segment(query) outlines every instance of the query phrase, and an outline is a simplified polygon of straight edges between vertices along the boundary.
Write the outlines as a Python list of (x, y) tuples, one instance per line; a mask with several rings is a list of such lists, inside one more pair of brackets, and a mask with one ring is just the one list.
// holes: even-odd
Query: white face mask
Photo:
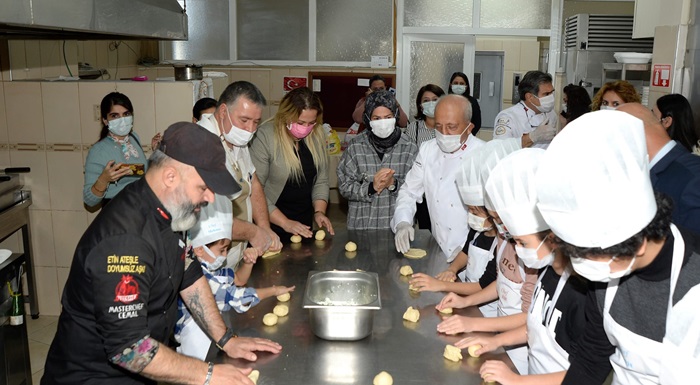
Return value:
[(432, 118), (434, 117), (435, 109), (437, 102), (438, 101), (428, 101), (421, 104), (422, 109), (425, 116)]
[(486, 227), (485, 228), (485, 223), (487, 219), (488, 218), (478, 216), (469, 212), (468, 213), (468, 225), (474, 230), (480, 232), (491, 230), (494, 226)]
[(201, 116), (202, 117), (198, 120), (200, 121), (209, 119), (212, 115), (213, 117), (213, 113), (202, 113)]
[(617, 279), (630, 274), (633, 265), (636, 258), (636, 256), (633, 257), (626, 269), (612, 273), (610, 270), (610, 264), (617, 258), (614, 256), (607, 262), (590, 260), (585, 258), (571, 257), (572, 266), (577, 273), (591, 281), (600, 282), (608, 282), (612, 279)]
[(500, 236), (505, 239), (510, 239), (512, 238), (510, 234), (506, 229), (505, 226), (494, 221), (493, 222)]
[(568, 107), (566, 103), (563, 103), (562, 106), (562, 112), (567, 112), (567, 109)]
[(553, 111), (555, 103), (554, 93), (553, 95), (553, 93), (546, 96), (539, 98), (538, 97), (540, 104), (541, 105), (536, 108), (541, 112), (545, 112), (545, 113)]
[(126, 136), (130, 132), (133, 127), (133, 116), (125, 116), (120, 118), (108, 121), (108, 127), (109, 131), (118, 136)]
[(394, 118), (388, 118), (390, 119), (371, 120), (370, 124), (372, 131), (372, 133), (378, 137), (383, 139), (387, 138), (392, 134), (395, 129), (396, 119)]
[(468, 130), (471, 124), (471, 122), (460, 134), (452, 135), (446, 135), (442, 134), (439, 130), (435, 130), (436, 140), (438, 146), (442, 152), (447, 153), (452, 153), (456, 151), (461, 147), (463, 143), (461, 139), (462, 134)]
[(239, 147), (243, 147), (247, 145), (254, 135), (254, 132), (250, 132), (235, 126), (232, 121), (229, 113), (227, 108), (226, 110), (227, 116), (232, 126), (228, 133), (223, 134), (225, 139), (230, 143), (234, 145)]
[(203, 247), (205, 252), (215, 260), (213, 262), (209, 262), (202, 260), (200, 260), (202, 264), (204, 264), (207, 269), (211, 272), (215, 271), (222, 267), (225, 262), (226, 262), (227, 258), (226, 256), (216, 256), (205, 244)]
[(452, 84), (450, 87), (453, 93), (455, 94), (459, 94), (461, 95), (465, 93), (466, 89), (466, 85), (462, 85)]
[(616, 110), (617, 108), (618, 107), (614, 107), (609, 105), (604, 105), (600, 107), (600, 110)]
[(554, 253), (553, 251), (546, 255), (540, 259), (537, 254), (539, 250), (546, 240), (545, 237), (536, 249), (530, 249), (516, 244), (515, 247), (516, 253), (526, 266), (530, 268), (536, 269), (540, 269), (544, 267), (552, 264), (554, 260)]

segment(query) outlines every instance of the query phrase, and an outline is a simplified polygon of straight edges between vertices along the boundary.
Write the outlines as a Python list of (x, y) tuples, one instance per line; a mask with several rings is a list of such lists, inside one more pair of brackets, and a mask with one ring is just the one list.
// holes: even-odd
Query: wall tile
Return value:
[(46, 153), (42, 151), (10, 151), (10, 159), (13, 167), (19, 167), (26, 166), (31, 168), (31, 172), (22, 175), (23, 183), (26, 189), (31, 190), (33, 202), (32, 208), (42, 210), (51, 210), (49, 194), (49, 188), (48, 169), (46, 157)]
[(27, 67), (25, 52), (25, 46), (24, 41), (18, 40), (10, 40), (8, 43), (9, 47), (10, 65), (11, 71), (11, 75), (13, 80), (20, 80), (27, 79), (29, 70)]
[(520, 69), (525, 71), (534, 70), (538, 69), (540, 51), (539, 42), (532, 40), (534, 41), (522, 41), (521, 44)]
[(230, 82), (233, 82), (241, 80), (246, 81), (251, 81), (251, 72), (259, 72), (257, 71), (253, 71), (249, 69), (233, 69), (229, 72), (231, 73), (230, 78)]
[(122, 93), (129, 97), (132, 103), (134, 110), (134, 130), (139, 135), (142, 145), (146, 145), (150, 144), (151, 138), (156, 134), (155, 115), (155, 106), (154, 83), (150, 82), (139, 82), (121, 81), (116, 83), (117, 91)]
[(9, 139), (10, 143), (45, 143), (43, 111), (40, 104), (42, 100), (41, 93), (41, 87), (39, 82), (5, 82), (4, 88), (6, 111)]
[(82, 151), (50, 151), (46, 153), (48, 165), (49, 188), (52, 210), (75, 210), (79, 211), (83, 210), (82, 190), (84, 182), (84, 167)]
[(484, 43), (484, 50), (494, 50), (498, 51), (503, 50), (503, 46), (502, 41), (501, 39), (485, 39), (483, 45)]
[(0, 243), (0, 249), (7, 249), (18, 253), (23, 251), (21, 240), (21, 236), (20, 232), (16, 232), (1, 242)]
[(24, 41), (25, 45), (26, 69), (27, 73), (26, 79), (39, 79), (42, 77), (41, 60), (41, 48), (40, 41), (30, 40)]
[(475, 50), (479, 51), (480, 50), (486, 50), (486, 44), (484, 39), (479, 37), (476, 37), (475, 48)]
[(47, 143), (81, 143), (80, 117), (79, 106), (78, 82), (41, 82), (41, 89), (45, 127), (45, 137)]
[(157, 78), (158, 71), (156, 68), (148, 67), (138, 67), (137, 70), (137, 76), (145, 76), (147, 77), (149, 81), (156, 80)]
[(92, 222), (95, 218), (96, 218), (100, 211), (98, 210), (99, 211), (91, 212), (87, 212), (86, 211), (88, 227)]
[(10, 154), (9, 150), (5, 149), (1, 150), (0, 151), (0, 168), (6, 168), (11, 166)]
[(213, 98), (218, 100), (223, 92), (229, 84), (235, 81), (230, 76), (228, 77), (218, 78), (214, 78), (212, 79), (213, 85)]
[(268, 101), (269, 106), (273, 100), (281, 100), (283, 93), (283, 76), (289, 76), (284, 72), (278, 72), (279, 78), (277, 82), (278, 89), (276, 88), (272, 79), (277, 77), (273, 77), (274, 70), (272, 71), (263, 70), (251, 71), (251, 77), (250, 82), (256, 85), (261, 91)]
[(59, 267), (55, 270), (57, 270), (58, 290), (59, 296), (59, 300), (63, 298), (62, 297), (67, 280), (69, 275), (70, 269), (69, 267)]
[(54, 244), (56, 256), (56, 263), (57, 267), (70, 267), (77, 244), (80, 239), (87, 228), (87, 219), (84, 211), (58, 211), (54, 210), (52, 213), (52, 220), (54, 232)]
[(188, 81), (180, 82), (159, 82), (155, 83), (156, 130), (146, 136), (142, 135), (143, 138), (142, 143), (150, 143), (151, 139), (156, 132), (162, 132), (173, 123), (180, 121), (191, 121), (192, 117), (192, 107), (194, 103), (194, 98), (193, 93), (194, 85)]
[(97, 62), (96, 41), (78, 41), (78, 51), (81, 63), (82, 62), (90, 65), (94, 68), (96, 68)]
[(29, 210), (31, 229), (32, 247), (34, 264), (37, 266), (50, 267), (55, 267), (56, 263), (54, 245), (53, 225), (51, 211), (45, 210)]
[(520, 75), (524, 75), (524, 72), (519, 71), (505, 70), (504, 72), (503, 87), (502, 93), (504, 102), (505, 101), (511, 102), (512, 93), (513, 85), (513, 74), (517, 72), (522, 74)]
[[(270, 70), (268, 80), (269, 78), (269, 93), (265, 94), (268, 99), (269, 104), (273, 104), (280, 101), (284, 95), (283, 84), (283, 79), (285, 76), (289, 76), (289, 69), (281, 68), (274, 68)], [(255, 78), (257, 70), (252, 73), (252, 82), (257, 85), (258, 79)], [(262, 85), (257, 86), (261, 87)]]
[(39, 300), (39, 309), (41, 315), (60, 315), (61, 308), (59, 299), (60, 295), (58, 291), (57, 272), (56, 267), (35, 267), (35, 276), (37, 288), (37, 296)]
[(516, 70), (519, 68), (520, 60), (520, 54), (521, 46), (520, 41), (514, 40), (508, 41), (503, 41), (503, 49), (505, 53), (505, 59), (504, 66), (505, 70)]
[(170, 78), (174, 79), (174, 69), (171, 67), (167, 68), (158, 68), (157, 72), (158, 76), (157, 77), (158, 79), (163, 78)]
[(102, 127), (99, 116), (100, 116), (99, 107), (102, 100), (107, 94), (116, 90), (116, 82), (79, 82), (78, 84), (81, 139), (82, 144), (92, 144), (98, 141), (100, 131)]
[(68, 76), (68, 72), (64, 66), (61, 51), (62, 41), (50, 40), (39, 40), (41, 64), (41, 77), (43, 78), (56, 77), (61, 75)]
[(9, 143), (8, 129), (7, 122), (7, 118), (5, 104), (4, 86), (5, 82), (0, 82), (0, 143)]

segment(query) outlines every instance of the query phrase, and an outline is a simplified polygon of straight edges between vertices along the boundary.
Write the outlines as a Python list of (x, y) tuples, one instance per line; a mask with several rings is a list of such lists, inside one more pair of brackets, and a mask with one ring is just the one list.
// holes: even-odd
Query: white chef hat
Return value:
[[(498, 162), (512, 152), (522, 149), (521, 138), (509, 138), (507, 139), (495, 139), (488, 142), (484, 147), (488, 147), (487, 153), (485, 155), (482, 159), (482, 163), (480, 167), (480, 178), (483, 189), (489, 178), (491, 172)], [(492, 211), (495, 211), (492, 203), (488, 194), (484, 194), (484, 204), (486, 208)]]
[(518, 236), (532, 234), (549, 229), (536, 206), (537, 202), (535, 175), (539, 164), (545, 151), (538, 148), (528, 148), (511, 153), (500, 161), (493, 169), (485, 186), (486, 192), (490, 199), (494, 209), (508, 230), (511, 235)]
[(655, 216), (657, 208), (649, 176), (648, 159), (643, 122), (632, 115), (618, 111), (596, 111), (577, 118), (556, 136), (548, 148), (540, 164), (536, 177), (539, 210), (553, 232), (566, 242), (581, 247), (596, 247), (605, 248), (621, 243), (636, 234), (648, 225)]
[(201, 209), (199, 221), (193, 227), (190, 231), (190, 236), (193, 247), (203, 246), (222, 239), (231, 239), (232, 235), (233, 218), (232, 205), (231, 201), (226, 197), (215, 193), (215, 199), (213, 203), (209, 204)]
[(456, 182), (458, 190), (464, 204), (472, 206), (484, 206), (484, 190), (480, 175), (480, 168), (486, 155), (490, 153), (488, 142), (477, 148), (464, 159), (456, 176)]

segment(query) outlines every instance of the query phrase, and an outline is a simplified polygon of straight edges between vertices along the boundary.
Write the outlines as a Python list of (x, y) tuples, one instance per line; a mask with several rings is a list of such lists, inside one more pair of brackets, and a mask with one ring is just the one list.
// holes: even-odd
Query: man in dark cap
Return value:
[(255, 351), (279, 352), (281, 347), (272, 341), (255, 338), (237, 338), (224, 324), (202, 271), (186, 247), (184, 232), (196, 223), (201, 207), (213, 202), (214, 194), (231, 195), (241, 190), (225, 166), (225, 154), (217, 137), (196, 124), (182, 122), (173, 124), (165, 132), (159, 148), (150, 158), (148, 170), (144, 178), (126, 187), (95, 219), (83, 235), (76, 249), (62, 299), (63, 310), (59, 319), (58, 329), (47, 358), (42, 384), (139, 384), (160, 381), (183, 383), (216, 383), (249, 384), (246, 373), (230, 365), (215, 365), (177, 354), (165, 344), (173, 330), (177, 316), (177, 297), (181, 296), (196, 320), (218, 346), (232, 357), (256, 360)]

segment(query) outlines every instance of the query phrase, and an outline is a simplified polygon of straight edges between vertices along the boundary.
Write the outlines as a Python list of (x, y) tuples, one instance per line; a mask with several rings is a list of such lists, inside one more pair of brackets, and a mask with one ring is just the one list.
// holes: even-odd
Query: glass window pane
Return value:
[(351, 61), (369, 62), (372, 56), (389, 56), (392, 62), (393, 42), (393, 0), (317, 0), (317, 34), (316, 61)]
[(551, 0), (518, 0), (516, 7), (512, 1), (492, 0), (481, 0), (481, 9), (480, 26), (483, 28), (514, 28), (537, 29), (549, 29), (551, 22)]
[(409, 27), (427, 27), (431, 26), (448, 27), (472, 27), (472, 16), (473, 0), (404, 0), (404, 26)]
[(434, 84), (440, 86), (447, 94), (447, 85), (452, 74), (457, 71), (463, 71), (464, 55), (464, 43), (417, 42), (413, 41), (410, 46), (410, 94), (411, 106), (401, 106), (409, 115), (409, 117), (412, 121), (416, 113), (415, 98), (419, 89), (426, 84)]
[(309, 5), (308, 0), (237, 0), (236, 14), (237, 42), (237, 60), (308, 60), (309, 43), (308, 38), (308, 12)]
[(164, 42), (166, 49), (166, 56), (175, 60), (188, 60), (192, 61), (211, 60), (230, 60), (229, 2), (216, 2), (208, 0), (189, 0), (187, 4), (188, 24), (189, 29), (187, 41), (180, 41)]

